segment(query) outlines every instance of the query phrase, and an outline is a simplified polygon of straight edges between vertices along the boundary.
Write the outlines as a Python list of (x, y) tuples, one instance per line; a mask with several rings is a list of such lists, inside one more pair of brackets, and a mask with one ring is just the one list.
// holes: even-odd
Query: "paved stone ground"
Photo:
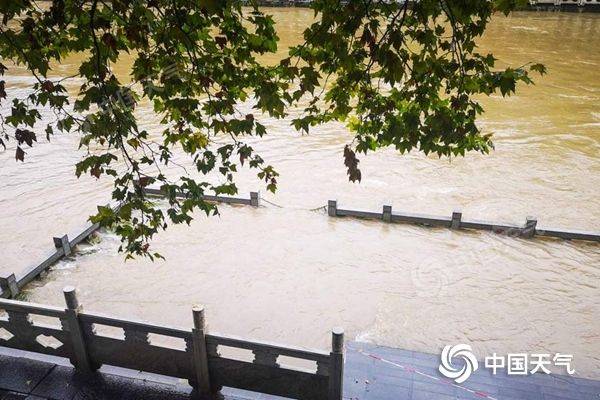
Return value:
[[(493, 376), (485, 369), (478, 370), (462, 385), (458, 387), (441, 378), (437, 369), (440, 356), (353, 342), (347, 347), (345, 370), (345, 400), (455, 400), (463, 399), (530, 400), (600, 400), (600, 382), (567, 376), (537, 374), (532, 376), (520, 377), (501, 375)], [(183, 381), (167, 377), (105, 366), (95, 379), (85, 378), (76, 373), (65, 359), (0, 348), (0, 400), (24, 399), (35, 400), (155, 400), (189, 400), (191, 388)], [(224, 389), (225, 400), (273, 400), (281, 398), (231, 389)]]
[(485, 399), (508, 400), (600, 400), (600, 381), (577, 378), (572, 376), (537, 374), (526, 376), (508, 376), (504, 373), (493, 376), (489, 369), (481, 368), (475, 372), (461, 385), (453, 385), (438, 372), (439, 355), (435, 355), (353, 342), (348, 345), (345, 368), (345, 397), (357, 400), (430, 400)]

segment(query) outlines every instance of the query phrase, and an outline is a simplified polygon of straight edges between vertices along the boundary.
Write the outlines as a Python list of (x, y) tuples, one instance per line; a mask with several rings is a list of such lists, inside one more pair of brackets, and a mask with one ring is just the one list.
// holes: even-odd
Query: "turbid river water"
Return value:
[[(493, 97), (484, 101), (487, 111), (481, 121), (484, 130), (495, 133), (496, 151), (489, 156), (473, 155), (451, 161), (415, 154), (403, 156), (387, 150), (362, 159), (363, 183), (348, 184), (341, 155), (349, 134), (343, 126), (333, 124), (316, 129), (307, 137), (292, 132), (287, 121), (267, 121), (269, 136), (254, 144), (281, 172), (279, 193), (263, 197), (285, 207), (221, 207), (221, 217), (208, 219), (199, 216), (191, 227), (172, 227), (154, 242), (167, 260), (153, 263), (143, 260), (125, 262), (116, 249), (119, 241), (109, 232), (100, 233), (99, 244), (81, 246), (77, 255), (54, 266), (47, 277), (27, 287), (26, 296), (36, 302), (62, 304), (61, 288), (68, 284), (78, 286), (82, 303), (90, 310), (187, 327), (191, 325), (191, 304), (205, 303), (210, 329), (225, 333), (307, 347), (327, 348), (331, 327), (343, 326), (349, 338), (437, 353), (445, 344), (471, 343), (479, 356), (495, 352), (571, 353), (579, 376), (600, 378), (600, 248), (597, 244), (517, 239), (485, 233), (473, 233), (329, 218), (321, 212), (309, 211), (336, 197), (340, 205), (378, 211), (382, 204), (392, 204), (396, 210), (448, 215), (459, 206), (467, 217), (522, 223), (527, 215), (537, 215), (540, 225), (600, 231), (600, 40), (600, 14), (517, 13), (508, 18), (496, 17), (480, 46), (486, 51), (493, 51), (503, 64), (520, 65), (530, 61), (546, 63), (550, 74), (508, 99)], [(107, 180), (75, 179), (73, 165), (80, 157), (77, 137), (63, 134), (30, 150), (24, 164), (14, 162), (13, 151), (0, 153), (0, 232), (1, 272), (18, 271), (40, 259), (52, 246), (51, 236), (78, 231), (97, 204), (107, 202), (111, 185)], [(282, 47), (297, 42), (311, 15), (307, 9), (273, 9), (282, 36)], [(20, 94), (31, 81), (23, 71), (12, 70), (7, 80), (8, 89)], [(242, 194), (263, 187), (251, 174), (243, 171), (239, 179)], [(63, 76), (74, 70), (76, 58), (61, 65), (55, 73)], [(157, 121), (150, 108), (141, 108), (148, 125)]]

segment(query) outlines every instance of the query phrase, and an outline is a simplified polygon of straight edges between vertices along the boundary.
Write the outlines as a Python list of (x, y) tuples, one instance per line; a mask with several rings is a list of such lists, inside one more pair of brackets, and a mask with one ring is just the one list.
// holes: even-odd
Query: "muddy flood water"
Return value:
[[(481, 44), (482, 51), (492, 51), (502, 64), (518, 66), (531, 61), (546, 63), (550, 74), (508, 99), (497, 96), (485, 100), (486, 113), (480, 122), (486, 131), (495, 133), (496, 151), (487, 156), (473, 154), (452, 161), (416, 154), (402, 156), (386, 150), (362, 159), (363, 183), (348, 184), (342, 158), (343, 145), (351, 139), (347, 130), (337, 123), (323, 126), (304, 136), (295, 133), (286, 121), (267, 121), (269, 135), (253, 145), (281, 172), (279, 193), (270, 195), (253, 175), (245, 170), (240, 176), (241, 195), (260, 188), (264, 198), (283, 207), (265, 203), (261, 208), (220, 206), (221, 216), (208, 219), (199, 215), (190, 227), (171, 227), (154, 242), (166, 261), (137, 260), (125, 262), (114, 233), (101, 232), (92, 244), (80, 246), (76, 255), (55, 265), (46, 277), (26, 287), (26, 298), (39, 303), (62, 304), (62, 287), (75, 285), (87, 310), (190, 328), (192, 303), (204, 303), (211, 331), (305, 347), (328, 349), (331, 327), (343, 326), (349, 339), (436, 353), (446, 344), (471, 343), (479, 357), (492, 353), (572, 353), (577, 376), (600, 379), (600, 246), (596, 243), (516, 239), (487, 233), (461, 232), (333, 218), (316, 209), (332, 198), (348, 208), (379, 210), (384, 203), (406, 212), (450, 215), (454, 208), (461, 208), (465, 217), (522, 224), (528, 214), (538, 217), (539, 226), (600, 231), (600, 72), (600, 14), (518, 13), (508, 17), (496, 17)], [(97, 205), (110, 200), (110, 181), (74, 177), (74, 165), (83, 155), (77, 151), (78, 137), (62, 134), (29, 150), (25, 163), (15, 163), (13, 151), (0, 152), (0, 273), (17, 272), (39, 260), (53, 247), (52, 237), (80, 230)], [(311, 10), (273, 9), (284, 48), (301, 40), (301, 33), (312, 17)], [(7, 92), (23, 96), (31, 80), (24, 71), (12, 69), (7, 79)], [(70, 58), (54, 72), (58, 76), (72, 74), (79, 60)], [(140, 107), (150, 129), (159, 121), (150, 107)]]

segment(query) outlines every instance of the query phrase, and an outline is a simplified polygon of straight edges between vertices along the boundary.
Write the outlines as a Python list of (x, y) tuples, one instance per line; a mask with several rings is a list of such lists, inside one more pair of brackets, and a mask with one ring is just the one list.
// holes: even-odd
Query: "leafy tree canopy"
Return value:
[[(489, 152), (492, 147), (491, 137), (477, 128), (476, 119), (484, 111), (476, 98), (498, 92), (510, 96), (518, 82), (531, 83), (530, 71), (545, 72), (543, 65), (533, 64), (517, 68), (496, 69), (493, 54), (479, 54), (476, 43), (495, 12), (507, 13), (516, 7), (519, 0), (421, 0), (415, 3), (366, 0), (313, 0), (315, 22), (305, 28), (303, 44), (290, 48), (287, 56), (274, 66), (259, 62), (260, 56), (277, 52), (278, 38), (274, 21), (266, 10), (251, 2), (209, 0), (56, 0), (47, 2), (13, 0), (0, 2), (0, 74), (16, 66), (25, 66), (35, 81), (27, 97), (7, 96), (10, 87), (0, 80), (0, 97), (3, 109), (1, 146), (13, 146), (17, 160), (24, 161), (26, 146), (33, 146), (42, 130), (48, 140), (57, 132), (76, 132), (86, 153), (76, 167), (76, 174), (110, 175), (115, 183), (112, 197), (122, 205), (118, 211), (103, 206), (91, 219), (104, 225), (114, 225), (128, 255), (158, 256), (148, 250), (151, 237), (170, 223), (190, 223), (193, 209), (215, 214), (216, 208), (202, 200), (202, 194), (236, 194), (235, 173), (242, 164), (255, 170), (271, 192), (276, 190), (278, 173), (246, 142), (248, 137), (268, 134), (260, 116), (284, 118), (292, 107), (304, 111), (290, 122), (297, 131), (309, 132), (312, 127), (331, 121), (345, 121), (354, 138), (344, 148), (344, 160), (350, 181), (361, 181), (358, 155), (390, 146), (403, 153), (413, 150), (445, 156), (464, 155), (466, 151)], [(149, 101), (162, 119), (162, 133), (157, 141), (134, 110), (140, 101)], [(186, 153), (197, 172), (173, 179), (160, 171), (172, 162), (175, 152)], [(76, 77), (49, 78), (50, 69), (75, 52), (83, 55)], [(147, 200), (141, 187), (158, 184), (169, 198), (166, 210)], [(124, 52), (134, 59), (128, 83), (122, 82), (112, 70)], [(77, 94), (70, 96), (64, 85), (66, 78), (82, 82)], [(57, 119), (42, 121), (40, 110), (50, 109)], [(243, 102), (250, 103), (257, 115), (239, 110)], [(212, 173), (221, 176), (218, 185), (206, 176)]]

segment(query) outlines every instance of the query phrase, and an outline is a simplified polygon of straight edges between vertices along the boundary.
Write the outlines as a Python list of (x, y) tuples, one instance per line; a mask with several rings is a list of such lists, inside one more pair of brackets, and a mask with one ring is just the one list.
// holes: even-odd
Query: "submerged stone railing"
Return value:
[[(75, 288), (69, 287), (64, 290), (66, 309), (12, 300), (0, 300), (0, 346), (68, 358), (77, 370), (83, 373), (92, 374), (103, 364), (186, 379), (194, 389), (193, 396), (200, 398), (217, 393), (224, 386), (290, 398), (312, 400), (342, 400), (344, 354), (344, 335), (342, 329), (333, 329), (332, 334), (332, 347), (330, 352), (313, 351), (261, 342), (256, 342), (207, 332), (204, 309), (197, 306), (192, 309), (194, 328), (189, 330), (161, 326), (85, 312), (77, 300)], [(249, 350), (253, 355), (251, 360), (238, 359), (220, 354), (225, 348)], [(279, 356), (314, 363), (314, 368), (300, 368), (280, 363)], [(182, 342), (181, 348), (154, 343), (153, 335)], [(96, 332), (103, 327), (117, 328), (123, 331), (123, 338)], [(32, 321), (31, 316), (55, 318), (57, 324), (49, 325)]]
[[(377, 220), (393, 223), (409, 223), (423, 226), (442, 227), (453, 229), (465, 229), (489, 231), (514, 237), (528, 238), (543, 237), (600, 242), (600, 232), (589, 232), (550, 228), (540, 229), (537, 225), (537, 219), (533, 217), (527, 217), (525, 224), (520, 226), (512, 224), (464, 219), (461, 211), (454, 211), (450, 217), (392, 212), (392, 206), (384, 205), (382, 212), (363, 211), (338, 208), (337, 200), (329, 200), (326, 208), (329, 216), (336, 217), (352, 217)], [(0, 298), (15, 298), (23, 287), (41, 274), (60, 259), (71, 254), (73, 247), (83, 241), (99, 228), (99, 224), (92, 224), (85, 229), (72, 240), (66, 235), (53, 238), (55, 250), (40, 263), (28, 268), (18, 275), (14, 273), (0, 276)], [(250, 192), (250, 198), (244, 198), (225, 196), (204, 195), (203, 199), (208, 202), (214, 202), (259, 207), (261, 200), (259, 192)], [(142, 188), (145, 194), (150, 196), (165, 197), (165, 193), (159, 189), (151, 188)], [(179, 193), (177, 197), (186, 198), (185, 193)], [(325, 207), (320, 207), (311, 211), (317, 210)]]
[(406, 223), (424, 226), (439, 227), (454, 229), (468, 229), (489, 231), (514, 237), (532, 238), (536, 236), (543, 237), (600, 242), (600, 233), (567, 230), (551, 228), (541, 229), (537, 227), (537, 218), (527, 216), (525, 224), (521, 226), (512, 224), (463, 219), (461, 210), (454, 211), (450, 217), (420, 214), (396, 213), (392, 211), (392, 206), (384, 205), (381, 212), (362, 211), (338, 208), (337, 200), (329, 200), (327, 208), (329, 217), (353, 217), (357, 218), (379, 220), (390, 223)]
[[(227, 196), (203, 195), (202, 198), (204, 201), (222, 203), (233, 204), (248, 205), (256, 207), (260, 206), (260, 197), (258, 192), (250, 192), (250, 198), (243, 198)], [(143, 188), (144, 193), (148, 195), (163, 197), (167, 194), (160, 189), (152, 188)], [(178, 193), (176, 197), (184, 198), (186, 197), (184, 193)]]
[(13, 298), (17, 296), (22, 288), (47, 270), (52, 265), (64, 257), (71, 255), (75, 246), (85, 240), (97, 230), (101, 227), (97, 224), (92, 224), (76, 235), (74, 239), (69, 239), (68, 235), (53, 238), (55, 249), (40, 263), (27, 268), (19, 274), (11, 273), (0, 277), (0, 298)]
[[(101, 227), (98, 223), (90, 225), (72, 239), (65, 235), (53, 238), (55, 249), (42, 261), (38, 264), (29, 267), (20, 273), (12, 273), (5, 275), (0, 275), (0, 298), (15, 298), (23, 287), (35, 279), (47, 270), (51, 266), (64, 257), (71, 255), (74, 247), (85, 240)], [(260, 203), (259, 192), (250, 192), (250, 198), (240, 198), (225, 196), (215, 196), (207, 195), (203, 196), (204, 200), (208, 202), (247, 205), (258, 207)], [(163, 196), (164, 194), (160, 189), (144, 188), (144, 193), (153, 196)], [(112, 208), (118, 211), (119, 205)]]

